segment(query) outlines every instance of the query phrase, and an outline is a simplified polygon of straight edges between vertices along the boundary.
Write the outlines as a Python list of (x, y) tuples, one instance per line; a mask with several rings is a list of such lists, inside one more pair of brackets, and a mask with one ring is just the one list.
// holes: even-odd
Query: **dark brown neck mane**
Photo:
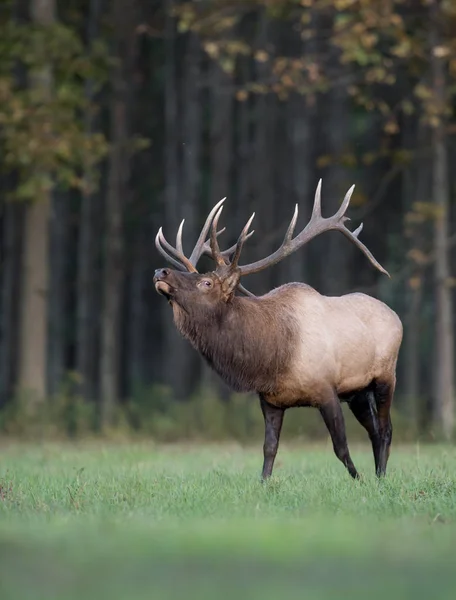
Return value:
[(269, 298), (247, 298), (233, 297), (230, 302), (218, 306), (216, 310), (199, 305), (191, 307), (189, 312), (173, 301), (173, 308), (175, 323), (182, 335), (187, 338), (225, 382), (235, 391), (255, 391), (263, 393), (274, 393), (281, 377), (286, 373), (292, 349), (294, 332), (293, 324), (284, 318), (278, 318), (277, 301)]

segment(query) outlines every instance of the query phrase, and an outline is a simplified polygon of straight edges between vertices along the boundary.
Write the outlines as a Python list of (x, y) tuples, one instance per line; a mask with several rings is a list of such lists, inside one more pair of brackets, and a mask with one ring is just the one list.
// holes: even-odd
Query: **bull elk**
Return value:
[[(354, 479), (359, 477), (349, 452), (341, 401), (346, 401), (357, 420), (366, 430), (371, 441), (377, 477), (385, 474), (392, 436), (390, 412), (396, 381), (396, 365), (403, 332), (400, 318), (383, 302), (362, 293), (352, 293), (336, 297), (324, 296), (305, 283), (287, 283), (257, 298), (240, 284), (241, 277), (258, 272), (277, 263), (317, 236), (328, 230), (339, 231), (358, 247), (378, 270), (390, 276), (358, 238), (362, 225), (352, 233), (344, 224), (348, 219), (345, 215), (354, 187), (348, 191), (338, 211), (332, 217), (323, 218), (321, 212), (321, 179), (316, 191), (313, 209), (309, 224), (293, 238), (298, 212), (297, 205), (281, 246), (266, 258), (241, 266), (239, 262), (243, 244), (254, 233), (249, 231), (254, 215), (248, 221), (234, 246), (221, 252), (218, 242), (218, 225), (224, 198), (210, 212), (190, 257), (185, 256), (182, 244), (182, 222), (178, 230), (175, 247), (168, 243), (160, 227), (155, 241), (157, 249), (175, 269), (162, 268), (155, 271), (154, 280), (156, 291), (167, 298), (172, 307), (175, 325), (226, 383), (235, 391), (256, 392), (259, 397), (265, 424), (263, 479), (270, 477), (277, 452), (285, 410), (292, 407), (309, 406), (318, 408), (330, 434), (335, 454)], [(202, 255), (209, 255), (217, 265), (215, 271), (200, 274), (195, 267)]]

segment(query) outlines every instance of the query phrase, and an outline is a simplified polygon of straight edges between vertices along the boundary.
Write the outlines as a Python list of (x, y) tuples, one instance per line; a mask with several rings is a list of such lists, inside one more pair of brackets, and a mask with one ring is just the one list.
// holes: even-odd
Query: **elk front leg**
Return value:
[(262, 476), (263, 481), (271, 476), (275, 459), (277, 453), (284, 414), (284, 409), (273, 406), (268, 403), (261, 394), (260, 397), (260, 402), (265, 424), (265, 436), (263, 449), (264, 457)]
[(350, 456), (347, 443), (345, 425), (342, 409), (338, 398), (334, 393), (334, 398), (330, 401), (323, 404), (319, 407), (320, 412), (323, 418), (331, 437), (335, 454), (345, 466), (352, 477), (358, 479), (359, 476)]

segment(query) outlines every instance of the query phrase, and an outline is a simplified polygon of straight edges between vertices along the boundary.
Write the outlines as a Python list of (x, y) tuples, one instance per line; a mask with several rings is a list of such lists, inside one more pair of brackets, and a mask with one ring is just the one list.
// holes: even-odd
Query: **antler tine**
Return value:
[[(255, 212), (254, 212), (242, 230), (235, 247), (235, 253), (231, 262), (231, 268), (233, 269), (237, 268), (238, 263), (242, 249), (243, 245), (247, 238), (247, 234), (251, 224), (255, 216)], [(254, 232), (252, 230), (251, 234)]]
[(185, 219), (183, 219), (179, 227), (176, 237), (176, 247), (177, 251), (184, 255), (182, 240), (183, 224), (184, 226)]
[(381, 272), (386, 275), (390, 278), (391, 277), (389, 273), (375, 258), (371, 252), (358, 238), (360, 231), (360, 226), (353, 232), (349, 231), (343, 224), (339, 227), (334, 227), (342, 233), (364, 253), (371, 263), (374, 266)]
[(196, 244), (190, 256), (189, 260), (195, 267), (199, 259), (202, 255), (205, 242), (214, 217), (219, 209), (226, 199), (226, 196), (216, 204), (209, 213)]
[[(237, 242), (229, 248), (225, 250), (221, 251), (221, 254), (224, 258), (226, 262), (229, 259), (235, 250), (237, 245)], [(212, 252), (210, 246), (210, 240), (206, 240), (205, 245), (204, 243), (202, 254), (212, 257)], [(245, 239), (249, 239), (253, 235), (254, 231), (250, 231), (247, 235)], [(225, 227), (217, 232), (217, 237), (225, 231)]]
[(322, 218), (321, 207), (321, 195), (322, 179), (320, 179), (317, 186), (314, 200), (314, 204), (311, 217), (311, 221), (315, 219), (319, 219)]
[[(225, 258), (229, 259), (233, 253), (236, 249), (237, 245), (237, 242), (234, 244), (229, 248), (223, 251), (222, 252), (222, 256), (227, 257)], [(250, 231), (245, 237), (244, 243), (254, 234), (254, 230)]]
[(177, 261), (164, 250), (160, 243), (160, 237), (161, 227), (155, 238), (155, 246), (162, 256), (174, 266), (178, 269), (182, 271), (185, 271), (186, 269), (183, 265), (183, 264)]
[(175, 248), (174, 248), (169, 244), (164, 236), (162, 230), (161, 226), (157, 234), (160, 242), (164, 246), (169, 253), (173, 256), (190, 272), (197, 272), (195, 267), (184, 254), (180, 252)]
[(352, 195), (356, 185), (352, 185), (350, 189), (347, 192), (341, 205), (339, 209), (334, 217), (340, 219), (349, 220), (349, 218), (345, 217), (345, 213), (349, 205), (351, 198)]
[(237, 289), (246, 296), (251, 297), (256, 297), (256, 295), (252, 293), (248, 290), (241, 284), (239, 284)]
[[(292, 238), (296, 224), (298, 216), (298, 204), (296, 204), (295, 207), (295, 211), (291, 221), (284, 238), (286, 242), (290, 241)], [(314, 208), (315, 210), (315, 206), (314, 204)]]
[(221, 206), (214, 217), (212, 222), (210, 240), (210, 245), (212, 257), (219, 266), (225, 266), (225, 261), (221, 253), (220, 248), (218, 244), (217, 237), (217, 227), (220, 216), (224, 206)]
[(333, 230), (337, 230), (341, 232), (364, 253), (374, 267), (383, 273), (389, 276), (388, 272), (384, 269), (367, 248), (358, 238), (362, 229), (362, 225), (353, 232), (346, 228), (345, 223), (348, 219), (345, 214), (350, 202), (355, 186), (353, 186), (348, 190), (340, 207), (336, 213), (331, 217), (327, 218), (323, 218), (321, 212), (321, 188), (322, 180), (320, 180), (317, 186), (312, 214), (310, 220), (304, 229), (294, 238), (292, 237), (297, 218), (297, 207), (294, 214), (281, 245), (274, 253), (263, 259), (247, 265), (239, 267), (241, 271), (241, 276), (258, 272), (278, 262), (308, 242), (315, 237), (326, 231)]
[[(210, 212), (203, 227), (197, 242), (189, 259), (186, 257), (183, 250), (182, 236), (185, 219), (183, 219), (179, 226), (176, 237), (176, 248), (172, 247), (165, 238), (161, 226), (155, 239), (155, 244), (160, 253), (174, 266), (181, 270), (186, 270), (189, 272), (197, 272), (196, 265), (204, 250), (206, 237), (212, 222), (214, 216), (226, 198), (222, 198), (213, 208)], [(164, 251), (164, 246), (168, 252)]]
[(358, 227), (352, 234), (354, 237), (358, 237), (361, 232), (363, 228), (363, 223), (361, 223)]
[(362, 251), (373, 265), (381, 272), (390, 278), (390, 274), (375, 258), (371, 252), (358, 238), (363, 228), (363, 223), (360, 224), (356, 230), (352, 232), (344, 226), (344, 221), (348, 220), (350, 219), (344, 215), (347, 209), (352, 195), (355, 188), (354, 184), (347, 192), (341, 205), (334, 218), (338, 220), (338, 226), (334, 228), (340, 231)]

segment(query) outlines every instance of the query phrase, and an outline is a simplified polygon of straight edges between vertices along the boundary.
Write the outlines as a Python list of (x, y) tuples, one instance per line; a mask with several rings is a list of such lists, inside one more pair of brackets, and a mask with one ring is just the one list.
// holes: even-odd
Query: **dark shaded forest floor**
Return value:
[(39, 599), (160, 599), (289, 598), (325, 599), (334, 598), (453, 598), (456, 590), (456, 448), (441, 446), (393, 447), (387, 478), (379, 483), (373, 475), (373, 461), (368, 446), (353, 447), (353, 460), (364, 476), (361, 482), (352, 481), (328, 445), (280, 448), (274, 477), (267, 485), (260, 485), (261, 447), (245, 449), (238, 446), (155, 446), (151, 444), (3, 444), (0, 456), (0, 591), (2, 600)]

